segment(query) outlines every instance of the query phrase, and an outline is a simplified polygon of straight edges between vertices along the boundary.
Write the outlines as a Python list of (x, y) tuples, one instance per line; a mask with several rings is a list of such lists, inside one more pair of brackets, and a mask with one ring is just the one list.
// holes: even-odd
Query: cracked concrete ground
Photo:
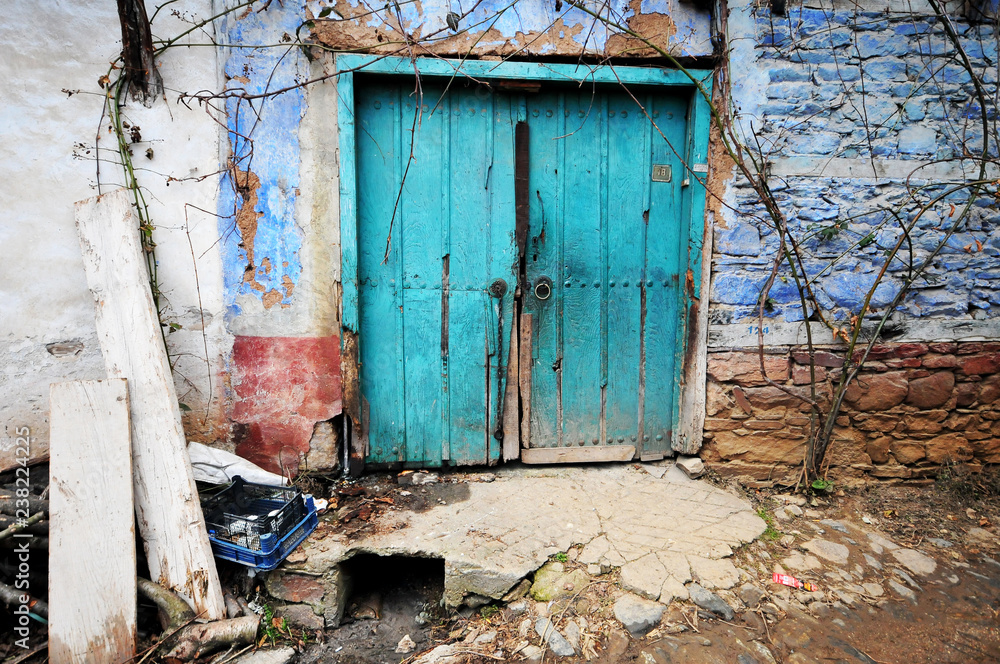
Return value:
[(609, 568), (620, 568), (623, 587), (651, 599), (687, 598), (685, 584), (693, 580), (708, 588), (731, 588), (740, 575), (728, 558), (735, 547), (755, 539), (766, 527), (746, 501), (703, 480), (690, 480), (668, 461), (654, 464), (507, 468), (488, 472), (463, 473), (468, 489), (455, 500), (438, 500), (426, 511), (387, 510), (377, 515), (361, 537), (352, 539), (335, 529), (317, 531), (278, 572), (275, 584), (323, 612), (329, 625), (339, 622), (345, 593), (340, 577), (339, 564), (360, 553), (438, 558), (445, 561), (445, 604), (452, 606), (499, 598), (554, 555), (582, 545), (579, 562)]

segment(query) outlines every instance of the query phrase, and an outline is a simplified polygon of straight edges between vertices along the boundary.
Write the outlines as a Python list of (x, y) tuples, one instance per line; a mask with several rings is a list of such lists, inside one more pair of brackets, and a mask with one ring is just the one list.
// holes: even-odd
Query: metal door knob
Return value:
[(552, 280), (545, 276), (541, 276), (536, 281), (533, 290), (535, 297), (539, 300), (546, 300), (550, 298), (552, 294)]
[(506, 294), (508, 287), (504, 279), (500, 278), (496, 278), (491, 284), (488, 289), (491, 296), (500, 299)]

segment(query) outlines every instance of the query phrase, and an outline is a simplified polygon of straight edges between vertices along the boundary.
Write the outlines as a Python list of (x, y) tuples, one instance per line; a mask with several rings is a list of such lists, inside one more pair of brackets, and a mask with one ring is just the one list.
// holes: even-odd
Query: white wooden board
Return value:
[(136, 632), (136, 566), (128, 402), (126, 380), (112, 379), (105, 381), (74, 381), (50, 385), (50, 537), (49, 560), (49, 659), (61, 664), (117, 664), (134, 656)]
[(173, 382), (150, 289), (148, 275), (138, 236), (138, 221), (125, 188), (115, 192), (76, 203), (76, 218), (88, 284), (95, 298), (97, 327), (108, 376), (127, 378), (130, 401), (135, 505), (152, 579), (186, 597), (202, 619), (226, 618), (222, 592), (195, 486)]

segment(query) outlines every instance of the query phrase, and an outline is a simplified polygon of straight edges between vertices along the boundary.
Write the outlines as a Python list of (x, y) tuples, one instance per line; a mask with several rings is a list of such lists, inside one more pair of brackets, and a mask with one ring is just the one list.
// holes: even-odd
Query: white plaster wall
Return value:
[[(120, 51), (120, 30), (115, 3), (104, 0), (72, 0), (48, 7), (59, 20), (47, 21), (39, 32), (38, 3), (31, 0), (7, 0), (0, 26), (0, 78), (5, 84), (4, 102), (0, 107), (0, 239), (6, 258), (0, 262), (0, 423), (0, 468), (14, 444), (14, 427), (31, 426), (35, 455), (47, 448), (48, 390), (50, 382), (105, 376), (94, 324), (93, 305), (86, 283), (73, 218), (73, 202), (98, 194), (94, 142), (99, 132), (101, 147), (112, 148), (115, 141), (101, 122), (102, 96), (97, 82)], [(220, 87), (214, 47), (173, 48), (160, 58), (160, 69), (168, 93), (150, 109), (129, 107), (124, 114), (141, 128), (143, 142), (135, 146), (135, 162), (154, 224), (161, 286), (168, 305), (166, 319), (180, 323), (183, 329), (169, 336), (179, 397), (193, 409), (186, 417), (190, 433), (212, 438), (214, 431), (202, 431), (210, 392), (215, 400), (221, 395), (220, 354), (228, 344), (223, 327), (221, 267), (217, 249), (218, 234), (215, 215), (220, 126), (197, 104), (190, 110), (177, 103), (178, 93)], [(211, 16), (211, 0), (181, 0), (161, 12), (152, 23), (155, 38), (169, 38), (190, 27), (190, 21)], [(100, 169), (103, 192), (123, 182), (115, 151), (102, 148)], [(70, 341), (79, 350), (60, 356), (51, 354), (46, 345)], [(191, 43), (211, 43), (211, 27), (191, 34)], [(207, 339), (201, 336), (203, 312)], [(154, 159), (144, 156), (150, 146)], [(146, 3), (152, 14), (156, 3)]]
[[(318, 336), (340, 335), (339, 314), (340, 253), (339, 164), (338, 103), (336, 77), (308, 87), (306, 100), (307, 106), (300, 133), (301, 167), (302, 176), (300, 201), (297, 210), (297, 222), (303, 230), (303, 276), (298, 288), (310, 306), (309, 319), (310, 331)], [(328, 55), (314, 61), (311, 66), (310, 77), (316, 78), (333, 73), (336, 69), (334, 58)]]

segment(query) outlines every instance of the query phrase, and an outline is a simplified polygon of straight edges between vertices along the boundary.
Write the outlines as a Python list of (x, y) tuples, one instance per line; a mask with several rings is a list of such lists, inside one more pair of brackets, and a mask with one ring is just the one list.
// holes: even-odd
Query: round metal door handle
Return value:
[(504, 279), (498, 278), (493, 281), (489, 287), (489, 292), (492, 297), (501, 298), (506, 294), (508, 287)]
[(552, 294), (552, 280), (544, 276), (537, 279), (533, 289), (534, 294), (537, 299), (543, 301), (549, 299)]

